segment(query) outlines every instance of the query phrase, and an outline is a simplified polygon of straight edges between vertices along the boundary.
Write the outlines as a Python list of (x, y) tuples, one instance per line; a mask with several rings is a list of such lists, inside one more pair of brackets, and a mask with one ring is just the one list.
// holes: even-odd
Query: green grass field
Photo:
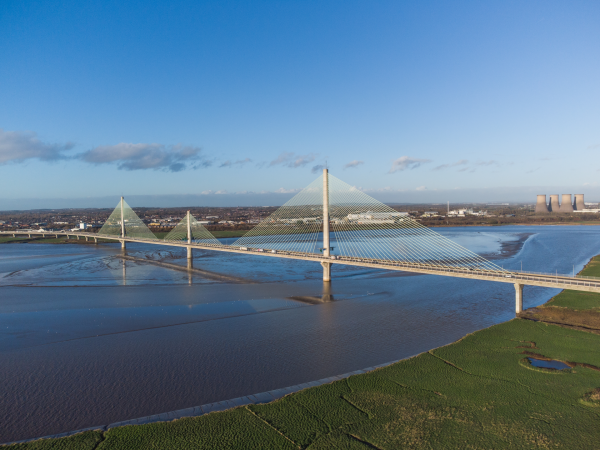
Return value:
[[(585, 310), (598, 310), (600, 313), (600, 294), (577, 291), (564, 290), (548, 302), (545, 306), (569, 308), (570, 309), (578, 311)], [(579, 274), (585, 276), (600, 277), (600, 256), (596, 256), (589, 262)]]
[[(547, 324), (520, 319), (510, 321), (472, 334), (455, 343), (366, 374), (354, 376), (334, 383), (305, 390), (269, 404), (249, 406), (172, 422), (116, 428), (105, 432), (90, 432), (66, 438), (40, 441), (8, 447), (12, 449), (192, 449), (272, 449), (302, 448), (317, 449), (482, 448), (562, 448), (597, 449), (600, 441), (600, 409), (594, 399), (600, 384), (600, 371), (590, 367), (600, 367), (600, 336)], [(525, 359), (524, 350), (555, 359), (590, 365), (560, 372), (533, 368)]]

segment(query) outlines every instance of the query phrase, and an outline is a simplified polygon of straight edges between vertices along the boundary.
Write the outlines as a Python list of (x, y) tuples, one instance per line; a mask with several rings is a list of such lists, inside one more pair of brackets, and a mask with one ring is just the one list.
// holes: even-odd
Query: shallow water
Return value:
[(546, 360), (541, 360), (533, 358), (527, 358), (531, 364), (531, 365), (535, 367), (542, 368), (558, 370), (571, 369), (568, 365), (561, 361), (553, 360), (548, 361)]
[[(514, 287), (510, 284), (394, 272), (333, 265), (331, 286), (322, 283), (322, 268), (318, 263), (214, 252), (195, 251), (194, 267), (246, 279), (249, 283), (221, 282), (137, 261), (122, 261), (116, 245), (72, 245), (0, 244), (0, 377), (3, 381), (0, 400), (0, 442), (34, 437), (159, 413), (298, 384), (402, 358), (455, 341), (465, 334), (514, 317)], [(589, 259), (600, 252), (600, 227), (516, 227), (444, 228), (435, 230), (474, 251), (490, 256), (506, 268), (565, 273), (578, 272)], [(184, 250), (137, 244), (128, 246), (129, 255), (185, 265)], [(524, 307), (538, 306), (559, 291), (554, 289), (524, 287)]]

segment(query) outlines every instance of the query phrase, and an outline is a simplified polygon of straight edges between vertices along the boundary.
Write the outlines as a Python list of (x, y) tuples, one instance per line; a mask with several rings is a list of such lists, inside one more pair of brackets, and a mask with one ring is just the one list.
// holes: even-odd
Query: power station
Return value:
[(575, 194), (573, 203), (571, 194), (562, 194), (562, 199), (559, 205), (559, 195), (550, 195), (550, 200), (548, 204), (546, 200), (546, 195), (537, 195), (537, 200), (535, 212), (538, 213), (571, 213), (585, 210), (584, 201), (584, 194)]

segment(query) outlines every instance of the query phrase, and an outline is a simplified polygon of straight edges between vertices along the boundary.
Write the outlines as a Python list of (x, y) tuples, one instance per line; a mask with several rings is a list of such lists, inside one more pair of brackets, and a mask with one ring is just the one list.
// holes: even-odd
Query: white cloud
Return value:
[(306, 155), (296, 155), (292, 152), (283, 152), (274, 160), (268, 165), (270, 166), (281, 165), (292, 168), (304, 167), (306, 165), (315, 160), (315, 155), (311, 153)]
[(247, 164), (252, 162), (251, 158), (246, 158), (242, 160), (232, 161), (228, 160), (219, 165), (220, 168), (242, 167)]
[(302, 189), (291, 189), (279, 188), (279, 189), (275, 191), (275, 193), (288, 194), (292, 193), (296, 193), (300, 191)]
[(36, 133), (30, 132), (23, 132), (5, 131), (0, 128), (0, 164), (5, 164), (11, 162), (19, 163), (29, 159), (38, 159), (44, 161), (55, 161), (69, 158), (63, 153), (68, 150), (73, 149), (74, 143), (58, 144), (48, 144), (43, 142), (38, 139)]
[(205, 159), (200, 155), (201, 149), (197, 147), (177, 145), (169, 146), (154, 143), (150, 144), (142, 143), (137, 144), (127, 143), (121, 143), (116, 145), (98, 146), (79, 156), (83, 161), (94, 164), (117, 164), (119, 169), (129, 170), (160, 169), (173, 172), (177, 172), (189, 168), (208, 167), (212, 165), (212, 161)]
[(413, 169), (417, 168), (423, 164), (431, 162), (431, 160), (427, 159), (414, 158), (406, 156), (402, 156), (392, 162), (392, 166), (389, 173), (394, 173), (398, 171), (402, 171), (408, 169)]
[(344, 165), (343, 168), (344, 170), (350, 168), (355, 168), (359, 166), (364, 164), (364, 161), (354, 160)]
[(324, 165), (316, 165), (312, 167), (311, 172), (314, 173), (318, 173), (322, 171), (325, 167)]
[(434, 168), (433, 170), (440, 170), (444, 169), (458, 166), (465, 165), (469, 162), (465, 158), (454, 163), (448, 164), (443, 164)]
[(416, 191), (423, 191), (427, 190), (427, 187), (425, 186), (420, 186), (416, 188)]

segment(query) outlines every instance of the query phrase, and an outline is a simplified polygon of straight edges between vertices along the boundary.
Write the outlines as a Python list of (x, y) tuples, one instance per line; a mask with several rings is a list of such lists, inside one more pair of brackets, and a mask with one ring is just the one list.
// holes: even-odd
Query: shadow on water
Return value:
[(326, 303), (335, 301), (332, 292), (332, 285), (331, 281), (323, 281), (323, 288), (321, 296), (291, 296), (286, 298), (290, 298), (289, 299), (312, 305)]

